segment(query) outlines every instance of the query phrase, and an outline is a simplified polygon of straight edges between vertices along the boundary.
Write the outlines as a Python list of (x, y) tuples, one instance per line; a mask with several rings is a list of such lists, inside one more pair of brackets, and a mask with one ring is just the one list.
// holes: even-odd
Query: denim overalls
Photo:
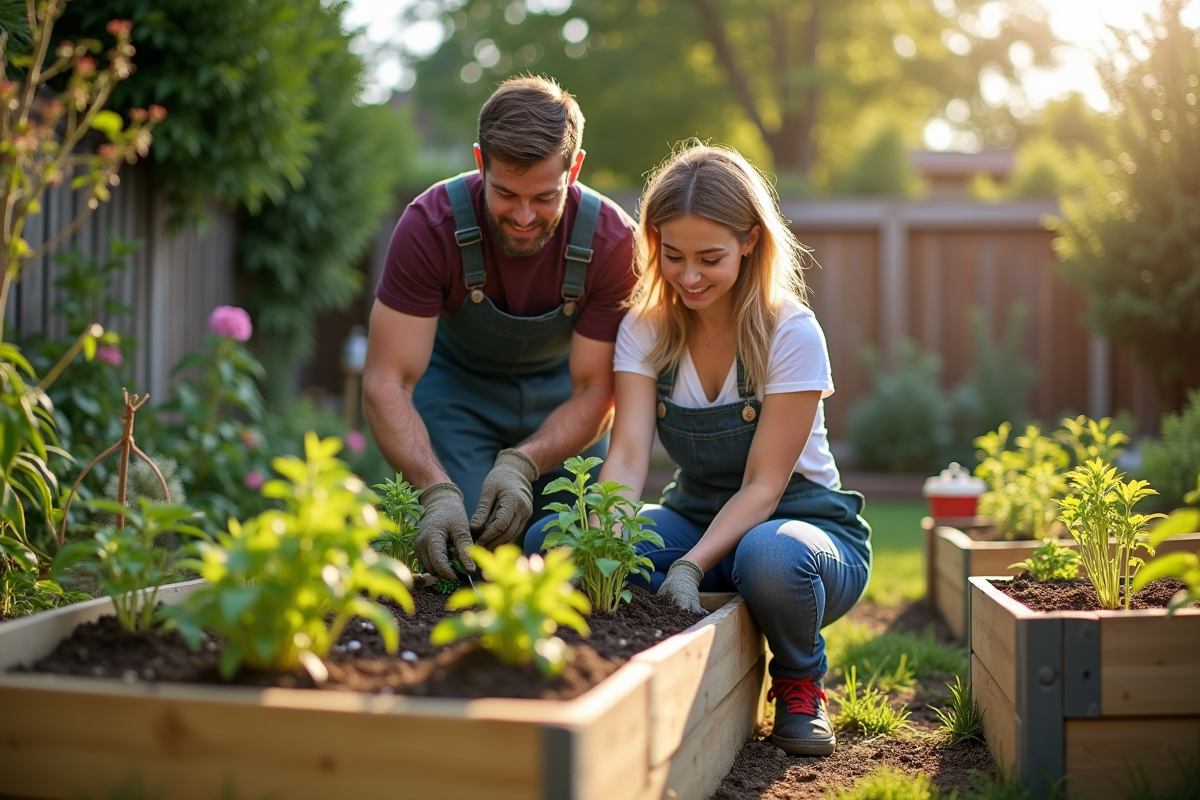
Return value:
[[(705, 573), (700, 591), (740, 591), (768, 640), (774, 656), (770, 667), (773, 678), (793, 679), (825, 674), (827, 667), (820, 629), (848, 612), (866, 589), (871, 563), (870, 528), (859, 515), (864, 502), (860, 493), (830, 489), (794, 473), (770, 520), (752, 528), (728, 557)], [(655, 530), (665, 539), (663, 549), (640, 548), (656, 565), (649, 588), (657, 589), (671, 564), (690, 550), (723, 507), (741, 487), (762, 404), (747, 387), (741, 360), (737, 361), (738, 402), (714, 407), (687, 409), (670, 401), (679, 368), (658, 375), (658, 436), (678, 467), (674, 482), (665, 489), (661, 506), (647, 505), (642, 513), (656, 522)], [(543, 521), (529, 531), (525, 552), (535, 552), (544, 538)], [(639, 577), (630, 583), (645, 584)]]
[[(499, 310), (483, 292), (485, 277), (482, 237), (466, 183), (461, 175), (445, 183), (454, 214), (468, 298), (451, 318), (439, 318), (430, 364), (414, 392), (414, 404), (428, 430), (434, 450), (451, 479), (462, 490), (468, 515), (474, 513), (484, 480), (499, 450), (517, 445), (536, 431), (548, 415), (572, 396), (572, 383), (568, 367), (569, 351), (601, 203), (599, 196), (581, 184), (581, 203), (571, 230), (561, 291), (563, 303), (555, 309), (537, 317), (519, 318)], [(545, 484), (566, 471), (547, 471), (533, 487), (536, 500)], [(589, 455), (603, 455), (607, 448), (607, 436), (591, 448)]]

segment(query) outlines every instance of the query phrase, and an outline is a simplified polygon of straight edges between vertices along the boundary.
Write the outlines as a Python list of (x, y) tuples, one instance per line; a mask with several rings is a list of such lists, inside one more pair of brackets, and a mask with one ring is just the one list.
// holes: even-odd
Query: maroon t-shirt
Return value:
[[(438, 183), (407, 206), (392, 235), (376, 295), (381, 302), (398, 312), (421, 317), (454, 314), (465, 300), (466, 292), (460, 249), (453, 235), (457, 227), (445, 183)], [(582, 194), (577, 184), (570, 187), (561, 223), (543, 248), (530, 256), (507, 257), (494, 242), (484, 214), (483, 183), (477, 172), (465, 177), (479, 227), (483, 232), (482, 245), (486, 275), (485, 294), (499, 310), (518, 317), (534, 317), (550, 312), (563, 303), (561, 291), (565, 268), (565, 253)], [(592, 244), (593, 256), (587, 270), (575, 331), (594, 340), (615, 342), (624, 304), (636, 281), (633, 269), (633, 234), (636, 223), (610, 199), (603, 198)]]

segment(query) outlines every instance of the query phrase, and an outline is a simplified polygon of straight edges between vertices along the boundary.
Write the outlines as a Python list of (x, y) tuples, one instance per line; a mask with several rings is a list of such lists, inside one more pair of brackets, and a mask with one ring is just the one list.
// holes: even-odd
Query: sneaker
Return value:
[(803, 679), (774, 679), (767, 700), (776, 700), (775, 720), (772, 735), (772, 743), (791, 755), (817, 756), (831, 755), (834, 751), (836, 740), (826, 708), (826, 696), (819, 678), (813, 676)]

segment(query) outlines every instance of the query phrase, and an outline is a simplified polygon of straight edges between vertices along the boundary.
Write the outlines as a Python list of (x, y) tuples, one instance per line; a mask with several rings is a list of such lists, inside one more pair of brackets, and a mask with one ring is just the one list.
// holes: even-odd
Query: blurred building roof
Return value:
[(975, 153), (919, 150), (909, 150), (910, 165), (926, 181), (931, 196), (939, 197), (968, 195), (975, 175), (985, 174), (998, 184), (1007, 183), (1014, 166), (1014, 151), (1010, 149), (1000, 150), (986, 150)]

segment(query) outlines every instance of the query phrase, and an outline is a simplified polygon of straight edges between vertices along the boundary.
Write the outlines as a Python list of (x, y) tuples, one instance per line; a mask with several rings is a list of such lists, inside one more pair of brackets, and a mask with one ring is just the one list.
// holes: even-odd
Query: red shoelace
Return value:
[(768, 700), (778, 700), (783, 702), (788, 713), (815, 716), (819, 713), (819, 706), (827, 702), (825, 692), (811, 677), (803, 679), (774, 679), (767, 696)]

